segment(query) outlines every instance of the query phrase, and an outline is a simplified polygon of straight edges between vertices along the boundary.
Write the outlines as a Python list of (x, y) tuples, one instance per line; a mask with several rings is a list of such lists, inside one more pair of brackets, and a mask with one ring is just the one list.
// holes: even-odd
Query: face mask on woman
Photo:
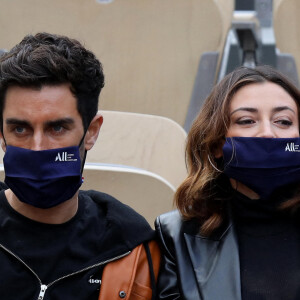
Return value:
[(242, 183), (254, 191), (262, 198), (269, 198), (273, 191), (286, 185), (298, 182), (300, 183), (300, 138), (268, 138), (246, 137), (232, 137), (227, 139), (223, 147), (224, 167), (224, 172), (228, 177), (236, 180)]

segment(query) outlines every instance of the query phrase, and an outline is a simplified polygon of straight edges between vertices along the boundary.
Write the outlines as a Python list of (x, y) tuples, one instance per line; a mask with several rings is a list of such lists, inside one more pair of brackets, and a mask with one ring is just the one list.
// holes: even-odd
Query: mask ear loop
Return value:
[[(84, 151), (84, 155), (82, 160), (81, 171), (81, 177), (83, 173), (83, 172), (86, 159), (87, 154), (87, 150), (85, 148)], [(79, 144), (79, 149), (82, 146), (85, 136), (87, 132), (87, 129), (84, 133), (84, 134)], [(84, 179), (82, 176), (82, 180), (84, 181)]]
[(87, 150), (85, 150), (84, 155), (82, 162), (81, 171), (81, 176), (83, 173), (83, 171), (86, 159), (87, 154)]
[[(234, 143), (234, 141), (231, 137), (230, 140), (232, 144), (232, 149), (233, 149), (231, 157), (229, 162), (227, 163), (230, 163), (233, 159), (235, 155), (236, 151)], [(234, 188), (231, 184), (231, 187), (235, 194), (236, 193), (238, 192), (238, 183), (240, 183), (236, 180), (234, 180), (235, 182), (235, 186)]]
[(208, 159), (211, 166), (217, 171), (221, 173), (223, 172), (217, 168), (212, 162), (210, 157), (208, 154)]

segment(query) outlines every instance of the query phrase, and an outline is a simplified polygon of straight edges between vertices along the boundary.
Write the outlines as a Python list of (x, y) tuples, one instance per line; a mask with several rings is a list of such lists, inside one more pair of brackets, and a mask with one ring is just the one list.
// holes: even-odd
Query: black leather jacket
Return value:
[(173, 211), (158, 217), (155, 223), (162, 247), (163, 255), (160, 274), (158, 280), (158, 299), (219, 300), (241, 300), (240, 270), (238, 248), (236, 236), (232, 224), (227, 225), (218, 232), (209, 238), (203, 237), (199, 234), (199, 224), (196, 220), (190, 221), (183, 221), (178, 211)]

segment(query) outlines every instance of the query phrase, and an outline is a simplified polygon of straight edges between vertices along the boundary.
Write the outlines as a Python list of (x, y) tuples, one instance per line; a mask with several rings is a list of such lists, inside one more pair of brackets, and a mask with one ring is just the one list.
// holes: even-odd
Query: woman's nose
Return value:
[(259, 131), (257, 135), (257, 137), (271, 138), (275, 138), (276, 136), (273, 128), (271, 123), (268, 121), (264, 121), (266, 122), (262, 122), (259, 127)]

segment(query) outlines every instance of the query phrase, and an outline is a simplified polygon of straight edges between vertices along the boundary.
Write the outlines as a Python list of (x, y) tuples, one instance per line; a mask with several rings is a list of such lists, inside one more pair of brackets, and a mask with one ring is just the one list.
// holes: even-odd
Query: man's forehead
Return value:
[(13, 123), (10, 121), (25, 121), (29, 123), (38, 123), (43, 124), (51, 122), (70, 123), (80, 119), (82, 123), (82, 119), (78, 111), (77, 105), (77, 101), (73, 94), (71, 93), (68, 85), (60, 85), (58, 86), (44, 86), (40, 89), (27, 88), (15, 86), (10, 88), (7, 92), (5, 101), (5, 105), (3, 108), (3, 118), (5, 124), (7, 119), (10, 119), (9, 123)]
[(70, 90), (68, 85), (60, 85), (58, 86), (44, 86), (40, 89), (36, 89), (28, 87), (13, 86), (8, 89), (5, 98), (5, 106), (15, 106), (16, 109), (27, 109), (31, 107), (34, 110), (41, 110), (41, 111), (45, 108), (49, 110), (57, 111), (64, 110), (77, 110), (77, 101), (76, 99)]

